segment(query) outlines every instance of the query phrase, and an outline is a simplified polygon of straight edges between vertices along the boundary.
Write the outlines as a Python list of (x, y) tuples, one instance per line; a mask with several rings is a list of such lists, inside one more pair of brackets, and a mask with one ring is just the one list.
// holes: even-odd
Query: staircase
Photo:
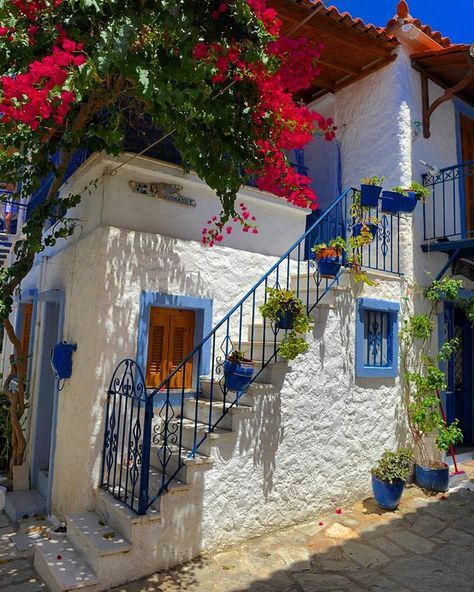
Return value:
[[(304, 259), (305, 239), (311, 234), (319, 243), (351, 231), (349, 214), (354, 188), (343, 193), (306, 233), (299, 239), (152, 393), (147, 393), (142, 371), (133, 360), (123, 360), (114, 372), (107, 395), (106, 421), (100, 489), (96, 491), (94, 511), (68, 516), (66, 534), (38, 544), (35, 550), (35, 567), (54, 592), (83, 588), (89, 591), (104, 590), (150, 573), (190, 559), (199, 553), (199, 529), (200, 513), (196, 511), (204, 484), (204, 473), (213, 467), (214, 448), (224, 446), (227, 441), (234, 441), (241, 424), (252, 417), (260, 397), (271, 396), (279, 392), (287, 363), (279, 358), (279, 347), (285, 333), (261, 317), (258, 306), (267, 300), (266, 287), (291, 288), (304, 303), (308, 315), (321, 307), (332, 307), (335, 295), (349, 286), (347, 272), (332, 280), (322, 279), (310, 261)], [(223, 362), (234, 347), (245, 352), (254, 361), (255, 367), (251, 384), (245, 392), (239, 393), (227, 390), (223, 377)], [(382, 223), (380, 234), (371, 246), (370, 260), (379, 262), (379, 269), (398, 274), (397, 256), (388, 257)], [(181, 387), (176, 405), (176, 390), (169, 385), (177, 372), (183, 373), (192, 372), (196, 391), (191, 396)], [(394, 225), (399, 225), (398, 216), (390, 220), (392, 247), (395, 240)], [(186, 532), (178, 527), (186, 515)]]

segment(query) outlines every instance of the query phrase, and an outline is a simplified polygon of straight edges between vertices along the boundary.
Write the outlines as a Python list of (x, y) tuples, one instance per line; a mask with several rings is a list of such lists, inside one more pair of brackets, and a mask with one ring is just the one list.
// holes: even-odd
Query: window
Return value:
[(399, 303), (388, 301), (363, 298), (357, 300), (356, 349), (356, 377), (395, 377), (398, 373), (398, 321)]
[[(194, 311), (189, 310), (155, 307), (151, 307), (148, 337), (147, 364), (146, 369), (146, 387), (157, 387), (179, 365), (192, 349), (194, 344), (194, 335), (195, 315)], [(174, 375), (170, 383), (171, 389), (191, 388), (193, 369), (191, 360)]]

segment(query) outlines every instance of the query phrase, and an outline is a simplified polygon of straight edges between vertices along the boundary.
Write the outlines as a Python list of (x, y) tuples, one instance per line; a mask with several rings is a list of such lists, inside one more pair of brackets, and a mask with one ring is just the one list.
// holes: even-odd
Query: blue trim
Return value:
[[(145, 370), (147, 361), (148, 337), (150, 313), (150, 307), (155, 306), (192, 310), (196, 311), (195, 326), (194, 343), (200, 343), (205, 335), (209, 334), (212, 328), (212, 311), (213, 301), (206, 298), (166, 294), (142, 291), (140, 298), (140, 308), (136, 359), (139, 367)], [(200, 375), (204, 375), (208, 374), (210, 370), (211, 344), (209, 340), (203, 347), (201, 361)], [(181, 399), (181, 389), (175, 398), (179, 402)], [(166, 395), (164, 393), (162, 397), (157, 397), (164, 400)], [(158, 400), (155, 404), (160, 404)]]
[[(462, 115), (474, 120), (474, 107), (469, 105), (458, 97), (453, 97), (453, 103), (455, 111), (455, 126), (456, 140), (457, 162), (462, 164), (463, 160), (461, 138), (461, 130), (460, 119)], [(459, 177), (458, 183), (460, 203), (464, 203), (464, 207), (460, 207), (461, 221), (461, 228), (462, 236), (466, 237), (466, 206), (465, 183), (464, 177)]]
[[(398, 376), (398, 315), (401, 305), (397, 302), (381, 300), (369, 298), (358, 298), (356, 306), (356, 337), (355, 366), (356, 377), (370, 378), (392, 378)], [(389, 313), (389, 322), (387, 338), (388, 344), (387, 361), (387, 365), (383, 367), (379, 366), (369, 366), (364, 364), (364, 311), (373, 311)]]
[[(50, 448), (46, 504), (48, 512), (51, 510), (52, 502), (52, 491), (54, 475), (56, 444), (56, 432), (58, 412), (58, 395), (59, 393), (57, 380), (55, 382), (53, 397), (53, 406), (51, 420), (51, 433)], [(58, 289), (54, 290), (49, 290), (38, 294), (37, 298), (38, 302), (45, 303), (59, 303), (59, 308), (58, 318), (57, 341), (62, 341), (64, 330), (65, 298), (65, 293), (61, 290)], [(31, 466), (32, 474), (34, 469), (34, 461), (37, 435), (36, 432), (36, 418), (37, 408), (35, 411), (35, 429), (34, 440), (32, 445)], [(40, 374), (36, 391), (36, 404), (38, 401), (43, 369), (39, 368)], [(38, 350), (38, 356), (43, 356), (43, 352)]]

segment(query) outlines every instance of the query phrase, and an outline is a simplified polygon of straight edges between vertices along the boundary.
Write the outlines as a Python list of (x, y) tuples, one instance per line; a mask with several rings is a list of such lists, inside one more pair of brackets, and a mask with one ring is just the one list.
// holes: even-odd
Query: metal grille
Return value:
[(370, 310), (364, 310), (364, 365), (371, 367), (387, 367), (390, 362), (389, 325), (391, 315), (387, 312)]

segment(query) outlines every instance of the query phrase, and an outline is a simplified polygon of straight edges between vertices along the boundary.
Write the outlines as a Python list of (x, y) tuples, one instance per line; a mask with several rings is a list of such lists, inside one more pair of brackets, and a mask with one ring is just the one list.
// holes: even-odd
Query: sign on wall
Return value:
[(134, 181), (129, 181), (129, 185), (133, 191), (142, 194), (172, 202), (189, 207), (196, 207), (196, 202), (194, 199), (182, 196), (180, 193), (184, 187), (178, 185), (163, 183), (141, 183)]

